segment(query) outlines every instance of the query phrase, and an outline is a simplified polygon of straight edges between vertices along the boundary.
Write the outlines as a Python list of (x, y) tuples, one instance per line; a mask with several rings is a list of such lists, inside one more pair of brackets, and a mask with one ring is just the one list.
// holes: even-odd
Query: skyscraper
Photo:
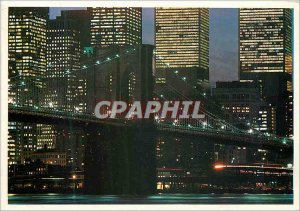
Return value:
[(268, 103), (276, 107), (276, 122), (277, 134), (283, 136), (292, 136), (292, 109), (287, 106), (291, 100), (293, 89), (291, 76), (293, 71), (292, 38), (292, 21), (293, 11), (290, 9), (276, 8), (268, 9), (270, 8), (247, 8), (243, 9), (240, 9), (239, 15), (240, 29), (240, 47), (239, 51), (240, 61), (240, 80), (257, 80), (261, 82), (263, 89), (263, 94)]
[[(9, 65), (9, 104), (13, 106), (28, 106), (34, 108), (38, 108), (44, 93), (45, 83), (46, 61), (46, 24), (48, 17), (48, 8), (13, 7), (9, 9), (8, 43)], [(9, 122), (9, 138), (8, 142), (9, 148), (9, 164), (23, 163), (37, 147), (37, 129), (38, 125), (29, 123)]]
[(98, 7), (95, 8), (87, 8), (91, 13), (91, 24), (90, 28), (91, 32), (91, 43), (92, 47), (106, 47), (112, 45), (125, 45), (142, 44), (142, 8), (128, 7), (121, 8), (119, 7), (110, 8)]
[(47, 92), (45, 96), (45, 106), (59, 109), (70, 112), (75, 111), (84, 111), (84, 104), (77, 102), (80, 93), (76, 93), (80, 90), (78, 87), (82, 87), (84, 82), (80, 80), (77, 76), (80, 70), (80, 59), (81, 49), (79, 37), (80, 31), (78, 31), (74, 25), (77, 23), (67, 20), (50, 20), (48, 24), (47, 35)]
[(81, 44), (81, 50), (85, 47), (89, 47), (90, 45), (90, 38), (91, 40), (90, 33), (91, 13), (91, 11), (89, 10), (64, 10), (66, 11), (61, 11), (61, 16), (56, 17), (57, 20), (72, 22), (74, 22), (74, 23), (72, 27), (75, 28), (79, 31), (80, 31), (79, 35), (79, 39)]
[(291, 9), (270, 9), (266, 8), (252, 9), (240, 9), (240, 64), (241, 76), (242, 78), (247, 77), (248, 74), (253, 73), (280, 72), (292, 74), (292, 13)]
[(157, 83), (165, 83), (167, 73), (168, 75), (168, 70), (172, 70), (176, 69), (184, 73), (196, 67), (197, 69), (197, 74), (198, 83), (201, 81), (208, 81), (209, 57), (209, 9), (199, 8), (155, 8), (155, 23), (156, 29), (155, 34), (156, 56)]
[(8, 42), (9, 47), (8, 51), (9, 55), (9, 102), (25, 106), (39, 106), (39, 100), (43, 94), (42, 91), (44, 87), (44, 78), (46, 70), (46, 21), (48, 18), (48, 8), (31, 8), (27, 7), (23, 8), (20, 7), (16, 8), (9, 8), (9, 25), (8, 29), (9, 43)]
[[(82, 113), (86, 111), (86, 70), (81, 69), (81, 63), (84, 52), (84, 47), (89, 46), (89, 27), (90, 19), (89, 12), (85, 10), (81, 11), (72, 11), (62, 11), (62, 14), (54, 20), (49, 20), (47, 28), (47, 84), (46, 82), (47, 91), (45, 95), (45, 106), (63, 111), (75, 113)], [(74, 169), (78, 167), (81, 168), (83, 162), (79, 155), (84, 148), (82, 140), (83, 136), (83, 131), (77, 127), (72, 127), (71, 130), (66, 129), (59, 126), (52, 126), (52, 128), (48, 127), (48, 133), (55, 133), (56, 149), (66, 153), (67, 157), (67, 164), (72, 166)], [(46, 138), (43, 142), (47, 142)]]
[(49, 20), (47, 28), (47, 93), (45, 97), (45, 106), (49, 107), (49, 106), (67, 111), (80, 112), (84, 112), (86, 107), (85, 99), (86, 85), (86, 79), (83, 72), (80, 68), (80, 64), (84, 49), (84, 47), (90, 46), (90, 13), (86, 10), (70, 10), (68, 11), (62, 11), (61, 16), (59, 16), (54, 20)]

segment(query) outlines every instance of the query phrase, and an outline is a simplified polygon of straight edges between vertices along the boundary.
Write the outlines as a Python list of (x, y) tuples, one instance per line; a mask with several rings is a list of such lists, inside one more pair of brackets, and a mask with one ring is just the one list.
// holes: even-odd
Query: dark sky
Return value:
[[(238, 9), (231, 9), (224, 8), (220, 9), (210, 9), (210, 77), (211, 85), (216, 81), (229, 81), (238, 79)], [(143, 43), (148, 44), (154, 44), (154, 8), (143, 8)], [(60, 15), (60, 11), (70, 9), (85, 9), (83, 8), (73, 8), (61, 7), (59, 8), (50, 8), (50, 18), (54, 19), (58, 15)]]

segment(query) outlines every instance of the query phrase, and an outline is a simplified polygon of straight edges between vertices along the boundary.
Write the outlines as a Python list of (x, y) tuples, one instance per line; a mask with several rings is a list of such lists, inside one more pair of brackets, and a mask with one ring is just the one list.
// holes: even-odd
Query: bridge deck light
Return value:
[(284, 138), (282, 142), (283, 144), (287, 144), (287, 140)]

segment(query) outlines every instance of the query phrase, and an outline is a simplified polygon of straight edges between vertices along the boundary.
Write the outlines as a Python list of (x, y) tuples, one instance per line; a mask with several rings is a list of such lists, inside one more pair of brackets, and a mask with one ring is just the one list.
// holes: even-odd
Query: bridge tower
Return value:
[[(154, 120), (129, 120), (125, 122), (123, 126), (108, 126), (87, 125), (87, 138), (85, 160), (85, 192), (91, 194), (137, 194), (142, 195), (153, 194), (156, 189), (155, 139), (154, 137), (155, 133)], [(122, 100), (129, 103), (136, 100), (146, 101), (152, 99), (153, 91), (152, 60), (153, 56), (153, 46), (147, 45), (137, 45), (135, 46), (126, 46), (122, 47), (118, 46), (98, 50), (93, 56), (92, 63), (97, 64), (104, 60), (112, 60), (99, 65), (91, 65), (87, 70), (87, 89), (88, 113), (93, 113), (94, 108), (96, 103), (101, 100)]]

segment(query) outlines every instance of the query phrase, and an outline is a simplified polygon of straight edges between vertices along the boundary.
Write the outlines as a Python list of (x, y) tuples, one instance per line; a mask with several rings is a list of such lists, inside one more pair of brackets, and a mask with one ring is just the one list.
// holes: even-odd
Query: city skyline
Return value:
[[(9, 51), (8, 122), (8, 192), (20, 194), (50, 193), (69, 194), (88, 194), (125, 196), (132, 196), (133, 203), (140, 196), (149, 196), (159, 194), (192, 194), (227, 193), (241, 195), (245, 193), (262, 194), (270, 193), (293, 194), (293, 149), (294, 137), (292, 73), (291, 40), (292, 21), (290, 9), (254, 9), (162, 8), (155, 8), (155, 45), (142, 44), (142, 28), (151, 29), (152, 9), (144, 8), (146, 17), (142, 25), (141, 7), (89, 7), (85, 10), (54, 9), (62, 14), (54, 19), (53, 9), (46, 7), (10, 7), (9, 11), (8, 38)], [(236, 60), (241, 64), (243, 72), (250, 71), (252, 77), (233, 78), (238, 74)], [(238, 16), (240, 28), (235, 24), (229, 23)], [(185, 105), (194, 105), (193, 115), (189, 115), (191, 108)], [(217, 79), (221, 80), (214, 87), (212, 83)], [(147, 116), (139, 118), (144, 109)], [(257, 66), (264, 66), (256, 74)], [(238, 54), (231, 49), (238, 50)]]
[[(112, 60), (110, 54), (115, 54), (113, 58), (119, 60), (120, 56), (116, 47), (122, 47), (141, 44), (141, 21), (140, 8), (129, 10), (119, 8), (113, 9), (91, 8), (87, 10), (63, 11), (61, 16), (48, 21), (48, 8), (36, 9), (27, 8), (25, 9), (12, 9), (9, 32), (10, 36), (10, 75), (10, 103), (16, 105), (29, 106), (60, 109), (70, 112), (85, 113), (88, 106), (89, 113), (93, 113), (93, 107), (101, 93), (96, 94), (96, 84), (100, 85), (99, 90), (103, 88), (106, 93), (106, 97), (115, 95), (116, 99), (122, 96), (134, 100), (137, 90), (136, 73), (126, 69), (127, 75), (122, 82), (118, 71), (105, 76), (98, 75), (105, 80), (99, 84), (95, 82), (97, 77), (95, 66), (103, 63), (98, 58), (102, 57), (105, 62)], [(157, 8), (156, 13), (156, 38), (157, 50), (155, 54), (156, 58), (156, 80), (161, 78), (158, 72), (162, 69), (166, 69), (168, 77), (173, 79), (158, 84), (162, 84), (162, 90), (157, 86), (157, 91), (167, 91), (168, 86), (179, 88), (184, 95), (190, 96), (195, 95), (210, 95), (210, 87), (203, 82), (209, 78), (203, 77), (198, 85), (198, 74), (208, 69), (207, 48), (209, 44), (208, 33), (209, 28), (208, 19), (209, 14), (207, 9), (188, 8), (184, 9), (171, 9)], [(266, 82), (265, 78), (260, 78), (261, 96), (259, 100), (268, 102), (272, 108), (282, 106), (271, 119), (277, 122), (277, 129), (268, 130), (264, 122), (264, 130), (273, 133), (283, 136), (292, 136), (293, 121), (290, 117), (292, 113), (292, 93), (290, 80), (280, 82), (276, 89), (276, 95), (270, 95), (265, 90), (270, 89)], [(281, 18), (282, 14), (270, 20), (268, 11), (275, 11), (277, 16), (277, 10), (269, 9), (260, 14), (258, 9), (259, 19), (265, 20), (263, 28), (258, 31), (279, 31), (290, 36), (290, 15), (286, 20)], [(248, 43), (250, 38), (256, 39), (257, 32), (253, 32), (253, 22), (257, 25), (257, 17), (249, 18), (245, 20), (241, 19), (241, 23), (247, 23), (246, 27), (242, 24), (241, 33), (241, 43)], [(241, 54), (251, 49), (250, 61), (253, 62), (252, 55), (261, 55), (259, 48), (241, 46)], [(35, 65), (31, 66), (30, 60), (36, 59), (35, 64), (44, 66), (47, 62), (47, 70), (41, 69), (42, 76), (34, 77), (38, 71)], [(286, 51), (289, 63), (291, 50), (288, 44), (280, 54), (280, 58), (284, 57)], [(239, 107), (238, 112), (248, 112), (250, 106), (243, 103)], [(33, 22), (33, 43), (30, 36), (23, 36), (23, 34), (30, 35), (27, 31), (31, 29), (30, 22)], [(95, 52), (91, 54), (87, 52), (86, 46), (95, 45)], [(255, 112), (267, 112), (268, 108), (254, 108)], [(265, 51), (270, 48), (271, 58), (273, 54), (272, 45), (263, 46)], [(36, 43), (35, 39), (40, 40), (47, 37), (47, 43)], [(126, 37), (132, 28), (137, 32), (132, 34), (133, 38)], [(272, 44), (268, 37), (262, 35), (261, 39)], [(286, 86), (289, 93), (281, 95)], [(248, 114), (241, 114), (237, 118), (245, 118)], [(22, 14), (27, 14), (28, 16), (24, 23), (19, 21), (27, 17)], [(24, 89), (28, 96), (24, 96), (20, 91)], [(251, 117), (248, 121), (253, 122), (259, 122)], [(81, 71), (92, 67), (94, 71)], [(236, 105), (232, 105), (232, 111), (236, 112)], [(36, 22), (44, 27), (37, 29)], [(27, 44), (33, 48), (28, 53)], [(284, 121), (288, 125), (284, 128), (281, 127)], [(192, 60), (188, 60), (188, 54), (192, 54)], [(39, 54), (47, 49), (47, 61), (45, 53)], [(242, 55), (240, 61), (247, 61)], [(190, 22), (185, 22), (185, 17), (188, 17)], [(184, 30), (193, 32), (192, 36)], [(170, 20), (163, 17), (173, 16)], [(173, 23), (173, 19), (178, 19), (178, 22)], [(282, 25), (278, 20), (289, 25)], [(90, 37), (90, 44), (85, 37)], [(113, 94), (113, 87), (118, 87)], [(273, 63), (265, 63), (273, 67)], [(183, 42), (177, 42), (176, 37)], [(260, 125), (254, 126), (260, 130)], [(90, 78), (87, 83), (87, 74)], [(240, 15), (245, 10), (241, 9)], [(24, 48), (24, 53), (19, 49)], [(118, 69), (118, 64), (113, 68)], [(108, 51), (102, 50), (108, 47)], [(108, 55), (105, 60), (104, 55)], [(197, 80), (192, 82), (192, 78)], [(80, 82), (76, 81), (78, 77)]]
[[(210, 61), (209, 65), (210, 69), (210, 81), (212, 85), (217, 81), (233, 81), (238, 80), (238, 62), (238, 49), (239, 51), (238, 42), (238, 9), (232, 8), (210, 8), (210, 28), (209, 35), (210, 39), (209, 52)], [(150, 44), (154, 45), (155, 34), (154, 31), (155, 24), (154, 23), (154, 8), (142, 8), (142, 17), (142, 31), (143, 35), (142, 36), (144, 44)], [(63, 8), (50, 8), (50, 19), (53, 19), (57, 16), (59, 16), (61, 11), (66, 10), (71, 10), (76, 9), (81, 10), (86, 8), (75, 8), (65, 7)]]

